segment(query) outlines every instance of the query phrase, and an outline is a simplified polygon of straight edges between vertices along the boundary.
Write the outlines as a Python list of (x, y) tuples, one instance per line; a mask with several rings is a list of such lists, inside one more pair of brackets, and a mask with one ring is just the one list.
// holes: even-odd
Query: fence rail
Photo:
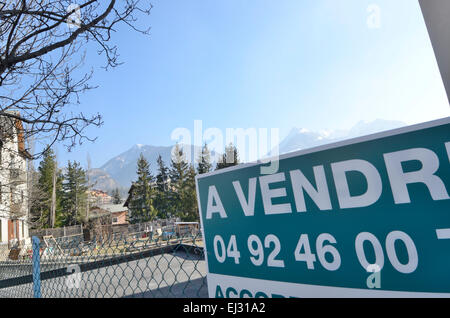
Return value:
[(81, 225), (73, 225), (75, 226), (71, 226), (56, 228), (41, 229), (33, 230), (29, 230), (29, 235), (31, 236), (35, 236), (39, 237), (48, 236), (59, 237), (63, 237), (75, 235), (82, 235), (83, 233), (83, 226)]
[(149, 235), (146, 231), (119, 236), (103, 237), (87, 241), (79, 240), (76, 235), (72, 240), (63, 240), (56, 238), (40, 242), (39, 247), (32, 250), (31, 246), (22, 246), (16, 259), (12, 259), (9, 251), (4, 250), (0, 256), (0, 297), (32, 297), (36, 295), (36, 282), (33, 283), (33, 271), (36, 267), (36, 261), (33, 257), (33, 252), (39, 256), (39, 293), (41, 297), (201, 297), (207, 297), (206, 272), (202, 237), (200, 232), (183, 235)]
[[(115, 225), (111, 224), (103, 225), (97, 225), (89, 230), (92, 232), (96, 232), (96, 230), (102, 229), (103, 232), (109, 235), (117, 233), (124, 235), (130, 233), (143, 232), (147, 231), (152, 228), (154, 229), (161, 228), (173, 228), (176, 223), (180, 221), (177, 217), (172, 219), (159, 219), (155, 221), (132, 224), (127, 224)], [(69, 237), (79, 235), (83, 235), (87, 229), (81, 225), (76, 225), (63, 227), (42, 229), (30, 229), (29, 232), (30, 237), (35, 236), (39, 237), (41, 239), (45, 236), (52, 236), (55, 238)]]

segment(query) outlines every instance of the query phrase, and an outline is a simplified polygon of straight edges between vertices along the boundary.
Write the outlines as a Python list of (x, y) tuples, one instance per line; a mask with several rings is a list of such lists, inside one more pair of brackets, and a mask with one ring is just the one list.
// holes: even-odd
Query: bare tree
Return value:
[[(93, 88), (89, 83), (93, 72), (79, 74), (79, 67), (84, 60), (87, 44), (93, 42), (98, 45), (98, 52), (106, 57), (105, 69), (119, 65), (117, 47), (111, 44), (111, 37), (121, 23), (140, 33), (148, 34), (149, 29), (139, 29), (136, 25), (139, 14), (149, 15), (152, 5), (146, 1), (142, 4), (140, 0), (103, 1), (93, 0), (85, 0), (76, 6), (69, 1), (43, 0), (0, 0), (0, 116), (20, 120), (25, 126), (26, 138), (32, 135), (38, 135), (40, 140), (44, 139), (47, 148), (60, 141), (69, 150), (77, 144), (94, 139), (85, 133), (87, 127), (102, 125), (102, 117), (99, 113), (89, 115), (73, 110), (79, 102), (79, 94)], [(33, 158), (39, 157), (45, 149), (33, 154)]]
[[(21, 171), (27, 171), (24, 161), (42, 157), (43, 153), (57, 143), (61, 144), (69, 151), (78, 144), (96, 139), (86, 133), (87, 128), (101, 126), (103, 122), (101, 114), (95, 112), (88, 114), (76, 109), (80, 102), (80, 94), (96, 87), (90, 83), (93, 71), (82, 72), (86, 67), (87, 48), (98, 46), (97, 53), (105, 57), (104, 69), (109, 69), (120, 65), (117, 48), (111, 41), (113, 33), (122, 25), (144, 34), (148, 34), (149, 28), (141, 28), (137, 26), (139, 16), (149, 16), (152, 5), (146, 0), (79, 0), (77, 5), (70, 0), (0, 0), (0, 215), (15, 219), (22, 217), (27, 210), (26, 203), (32, 204), (33, 200), (39, 200), (40, 194), (33, 189), (27, 189)], [(32, 139), (34, 143), (34, 149), (26, 148), (26, 141)]]

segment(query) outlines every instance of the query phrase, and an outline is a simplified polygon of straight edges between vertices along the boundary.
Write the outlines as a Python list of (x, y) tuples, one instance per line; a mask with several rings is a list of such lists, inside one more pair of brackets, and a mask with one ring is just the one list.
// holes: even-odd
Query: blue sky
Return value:
[[(387, 119), (398, 120), (411, 124), (449, 116), (450, 108), (417, 0), (313, 0), (153, 0), (154, 10), (144, 22), (152, 27), (150, 36), (145, 36), (122, 27), (114, 36), (114, 42), (118, 45), (123, 65), (106, 73), (100, 67), (104, 61), (90, 47), (85, 67), (94, 67), (95, 75), (92, 82), (100, 87), (82, 96), (80, 109), (86, 112), (97, 111), (103, 115), (105, 124), (101, 128), (89, 130), (89, 135), (99, 137), (95, 143), (86, 143), (69, 153), (60, 148), (57, 153), (62, 164), (71, 159), (85, 163), (88, 152), (95, 168), (114, 156), (130, 148), (133, 144), (170, 145), (174, 143), (170, 137), (173, 130), (178, 127), (193, 129), (194, 120), (202, 119), (204, 129), (211, 127), (224, 128), (279, 128), (282, 138), (294, 127), (304, 127), (312, 130), (331, 129), (347, 129), (361, 120)], [(380, 7), (381, 28), (370, 29), (367, 24), (370, 13), (366, 10), (371, 3)]]

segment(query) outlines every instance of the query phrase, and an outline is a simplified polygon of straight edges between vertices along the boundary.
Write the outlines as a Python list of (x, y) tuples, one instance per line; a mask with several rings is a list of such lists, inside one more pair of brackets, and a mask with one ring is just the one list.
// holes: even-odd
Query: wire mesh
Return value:
[[(40, 244), (40, 265), (41, 297), (59, 298), (112, 297), (207, 297), (206, 274), (206, 267), (204, 259), (203, 240), (199, 231), (194, 230), (189, 233), (181, 233), (166, 230), (156, 233), (145, 231), (94, 237), (88, 241), (84, 241), (82, 236), (73, 236), (65, 238), (42, 237)], [(32, 247), (24, 245), (17, 248), (13, 255), (10, 248), (5, 248), (0, 257), (0, 297), (33, 297), (32, 262)]]

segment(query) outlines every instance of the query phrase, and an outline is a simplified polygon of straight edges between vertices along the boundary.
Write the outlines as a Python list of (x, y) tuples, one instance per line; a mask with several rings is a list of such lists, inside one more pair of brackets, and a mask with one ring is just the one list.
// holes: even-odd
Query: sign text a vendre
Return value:
[[(278, 173), (260, 174), (262, 163), (245, 164), (197, 176), (197, 190), (205, 243), (208, 277), (209, 297), (398, 297), (450, 296), (450, 118), (443, 119), (288, 154), (280, 157)], [(372, 283), (367, 279), (372, 274), (377, 274)]]

